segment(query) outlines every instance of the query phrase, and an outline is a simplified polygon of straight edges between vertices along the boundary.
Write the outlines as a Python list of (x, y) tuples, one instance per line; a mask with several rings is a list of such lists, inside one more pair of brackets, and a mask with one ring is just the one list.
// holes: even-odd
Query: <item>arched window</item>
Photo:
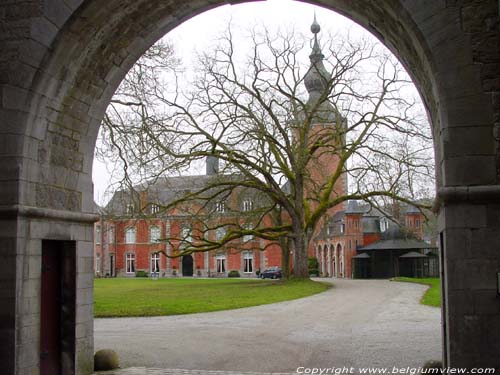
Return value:
[(226, 229), (223, 227), (219, 227), (215, 229), (215, 240), (218, 241), (222, 240), (222, 239), (226, 234)]
[(159, 227), (157, 226), (151, 226), (150, 229), (150, 242), (153, 243), (159, 242), (160, 238), (160, 234), (161, 232)]
[(99, 225), (98, 224), (95, 228), (95, 242), (96, 244), (100, 244), (101, 242), (101, 226)]
[(128, 244), (134, 244), (136, 241), (136, 230), (134, 227), (130, 227), (126, 229), (125, 236), (125, 243)]

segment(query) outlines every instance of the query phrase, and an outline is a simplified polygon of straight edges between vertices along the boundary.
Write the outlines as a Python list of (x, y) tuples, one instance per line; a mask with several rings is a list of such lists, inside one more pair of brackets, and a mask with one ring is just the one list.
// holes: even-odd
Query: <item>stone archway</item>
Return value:
[[(0, 197), (2, 258), (1, 329), (2, 343), (0, 358), (5, 373), (14, 374), (36, 371), (39, 365), (37, 350), (40, 323), (39, 314), (40, 261), (42, 240), (75, 240), (77, 264), (77, 315), (74, 362), (78, 373), (87, 374), (92, 372), (92, 240), (93, 207), (91, 171), (94, 144), (102, 116), (112, 94), (130, 66), (154, 41), (184, 20), (228, 0), (191, 0), (180, 3), (166, 0), (110, 0), (105, 3), (97, 0), (77, 0), (69, 2), (35, 0), (28, 3), (10, 2), (0, 5), (2, 24), (0, 75), (1, 193)], [(498, 2), (494, 0), (467, 0), (423, 2), (416, 0), (396, 0), (388, 2), (353, 2), (349, 0), (310, 1), (337, 11), (358, 22), (380, 38), (399, 58), (412, 76), (423, 98), (433, 124), (438, 169), (437, 174), (441, 251), (443, 267), (445, 361), (448, 365), (458, 367), (500, 367), (500, 301), (497, 297), (497, 272), (500, 262), (498, 243), (500, 208), (500, 143), (494, 139), (498, 132), (500, 80), (498, 38)]]

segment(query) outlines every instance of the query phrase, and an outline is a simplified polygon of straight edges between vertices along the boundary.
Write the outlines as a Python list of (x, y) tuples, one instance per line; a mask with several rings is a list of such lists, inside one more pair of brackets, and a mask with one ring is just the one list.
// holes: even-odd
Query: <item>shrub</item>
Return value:
[(148, 277), (148, 273), (146, 271), (142, 270), (137, 270), (135, 276), (138, 277)]
[(232, 270), (228, 273), (228, 277), (240, 277), (240, 274), (238, 270)]
[(308, 263), (309, 275), (319, 275), (319, 263), (317, 258), (315, 257), (312, 257), (308, 258)]

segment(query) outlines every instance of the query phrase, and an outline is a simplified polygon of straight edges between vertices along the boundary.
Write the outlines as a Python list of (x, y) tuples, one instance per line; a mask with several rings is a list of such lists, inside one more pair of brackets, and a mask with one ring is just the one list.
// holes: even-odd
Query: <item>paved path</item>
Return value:
[(138, 369), (132, 374), (186, 374), (180, 370), (158, 370), (158, 368), (205, 370), (194, 374), (211, 374), (206, 370), (215, 371), (294, 373), (299, 366), (312, 367), (420, 367), (425, 361), (441, 358), (440, 309), (419, 305), (419, 299), (427, 287), (415, 284), (391, 282), (386, 280), (334, 280), (334, 288), (317, 295), (297, 300), (262, 306), (219, 312), (165, 317), (101, 319), (95, 319), (95, 349), (112, 348), (120, 355), (122, 367), (141, 366), (157, 369)]

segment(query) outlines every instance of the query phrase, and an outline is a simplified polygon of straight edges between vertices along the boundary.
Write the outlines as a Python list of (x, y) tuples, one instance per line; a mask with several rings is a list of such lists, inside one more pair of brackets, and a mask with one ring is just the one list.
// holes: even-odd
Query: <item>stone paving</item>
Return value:
[[(427, 361), (441, 359), (441, 318), (440, 309), (419, 304), (419, 299), (427, 288), (423, 285), (393, 282), (386, 280), (334, 280), (334, 287), (320, 294), (292, 301), (241, 309), (199, 314), (143, 318), (95, 319), (95, 351), (109, 347), (118, 353), (122, 368), (134, 367), (132, 374), (216, 374), (295, 373), (299, 366), (320, 368), (341, 367), (365, 368), (370, 367), (384, 368), (401, 367), (420, 367)], [(157, 370), (162, 369), (184, 369), (193, 371), (177, 370)]]
[(154, 368), (136, 367), (131, 368), (109, 371), (97, 372), (96, 375), (293, 375), (289, 373), (275, 373), (277, 372), (269, 373), (243, 372), (233, 371), (219, 371), (197, 370), (173, 369), (162, 369)]

